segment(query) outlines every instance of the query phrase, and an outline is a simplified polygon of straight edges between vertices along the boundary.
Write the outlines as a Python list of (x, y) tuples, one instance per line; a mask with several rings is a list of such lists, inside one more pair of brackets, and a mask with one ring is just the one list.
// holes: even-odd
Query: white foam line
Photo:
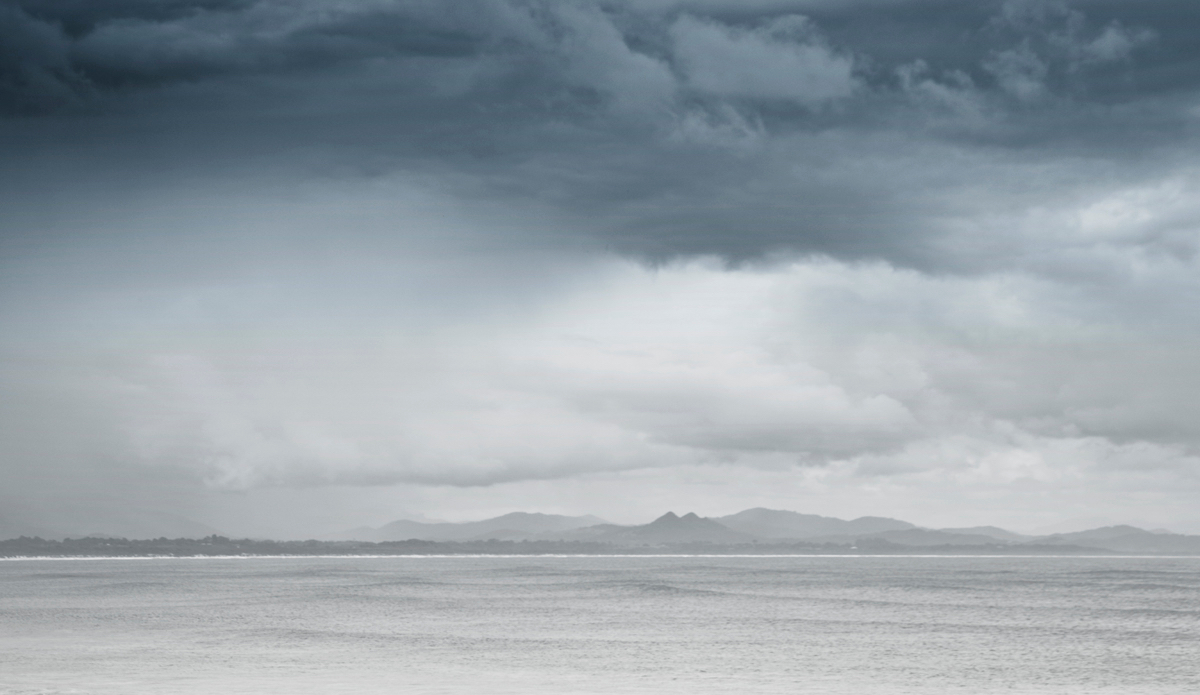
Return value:
[(794, 558), (928, 558), (955, 559), (959, 558), (996, 559), (1200, 559), (1198, 555), (991, 555), (925, 554), (675, 554), (434, 554), (386, 555), (213, 555), (180, 556), (166, 555), (144, 556), (26, 556), (0, 557), (0, 562), (49, 561), (94, 561), (117, 560), (147, 561), (158, 560), (258, 560), (281, 559), (406, 559), (553, 558)]

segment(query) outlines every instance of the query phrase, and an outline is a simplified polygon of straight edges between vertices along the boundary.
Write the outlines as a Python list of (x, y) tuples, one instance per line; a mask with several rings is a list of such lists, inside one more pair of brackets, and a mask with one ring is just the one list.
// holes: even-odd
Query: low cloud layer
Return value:
[[(993, 509), (1040, 516), (1055, 495), (1093, 495), (1127, 518), (1163, 509), (1162, 523), (1198, 523), (1182, 502), (1195, 493), (1200, 437), (1190, 400), (1200, 376), (1192, 361), (1198, 326), (1200, 60), (1191, 36), (1200, 8), (1182, 0), (749, 2), (630, 0), (626, 2), (213, 0), (87, 3), (64, 0), (4, 0), (0, 15), (0, 398), (11, 411), (0, 446), (2, 487), (55, 504), (77, 479), (131, 504), (188, 509), (216, 526), (232, 498), (265, 490), (391, 489), (432, 516), (458, 504), (432, 491), (461, 490), (460, 503), (493, 510), (472, 489), (571, 490), (583, 480), (675, 480), (682, 497), (722, 476), (745, 507), (771, 499), (780, 476), (795, 475), (799, 509), (832, 492), (893, 490), (895, 501), (950, 516), (961, 490), (993, 488)], [(614, 496), (594, 513), (630, 514)], [(1110, 491), (1131, 490), (1127, 510)]]

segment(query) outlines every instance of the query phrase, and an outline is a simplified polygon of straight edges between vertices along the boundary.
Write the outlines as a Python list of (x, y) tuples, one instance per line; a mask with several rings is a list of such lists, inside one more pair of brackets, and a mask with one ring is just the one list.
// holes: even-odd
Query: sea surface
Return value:
[(480, 693), (717, 693), (950, 694), (1200, 693), (1200, 558), (907, 557), (805, 556), (773, 557), (406, 557), (0, 560), (0, 694), (57, 695)]

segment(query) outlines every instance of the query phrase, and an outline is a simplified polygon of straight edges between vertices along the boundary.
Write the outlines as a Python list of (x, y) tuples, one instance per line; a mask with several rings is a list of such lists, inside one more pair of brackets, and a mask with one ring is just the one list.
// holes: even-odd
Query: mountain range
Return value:
[(514, 512), (502, 516), (480, 521), (460, 523), (438, 522), (431, 523), (406, 520), (397, 520), (378, 528), (361, 527), (336, 536), (335, 540), (356, 540), (376, 542), (396, 541), (413, 539), (437, 541), (510, 540), (523, 540), (545, 536), (557, 538), (565, 533), (573, 530), (605, 524), (605, 520), (592, 516), (565, 516), (536, 513)]
[(722, 517), (704, 518), (690, 512), (681, 516), (670, 511), (646, 525), (615, 525), (592, 516), (565, 516), (519, 512), (481, 521), (462, 523), (430, 523), (402, 520), (377, 528), (358, 528), (339, 535), (337, 539), (379, 542), (392, 541), (584, 541), (621, 547), (670, 546), (688, 544), (705, 544), (717, 546), (798, 543), (893, 549), (920, 548), (1035, 550), (1093, 550), (1118, 553), (1200, 554), (1200, 536), (1147, 531), (1131, 526), (1113, 526), (1072, 533), (1037, 536), (1023, 535), (992, 526), (937, 529), (922, 528), (901, 520), (879, 517), (862, 517), (850, 520), (787, 511), (757, 508)]
[[(607, 547), (645, 552), (649, 549), (702, 545), (727, 551), (744, 546), (790, 550), (827, 548), (842, 552), (857, 549), (873, 552), (1036, 552), (1043, 553), (1096, 551), (1126, 554), (1200, 554), (1200, 535), (1186, 535), (1121, 525), (1068, 533), (1026, 535), (991, 526), (930, 529), (897, 519), (867, 516), (849, 520), (790, 511), (756, 508), (725, 516), (705, 518), (693, 513), (678, 515), (670, 511), (646, 525), (617, 525), (594, 516), (572, 516), (518, 512), (479, 521), (459, 523), (398, 520), (376, 528), (362, 527), (325, 537), (326, 542), (398, 543), (408, 541), (469, 544), (494, 541), (542, 543), (586, 543), (591, 550)], [(7, 505), (0, 505), (0, 539), (17, 537), (68, 538), (201, 538), (219, 534), (214, 529), (179, 516), (126, 510), (87, 524), (89, 533), (64, 533), (47, 524), (21, 524), (3, 514)], [(152, 536), (137, 530), (153, 527)], [(69, 518), (72, 526), (85, 525)]]

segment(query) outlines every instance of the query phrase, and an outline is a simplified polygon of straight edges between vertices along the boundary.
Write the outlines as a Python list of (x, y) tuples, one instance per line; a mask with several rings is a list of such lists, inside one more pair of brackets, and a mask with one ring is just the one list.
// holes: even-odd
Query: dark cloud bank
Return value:
[(249, 2), (7, 2), (3, 7), (0, 101), (8, 115), (7, 148), (42, 151), (54, 143), (105, 161), (161, 157), (166, 150), (196, 168), (199, 160), (239, 161), (249, 152), (270, 156), (302, 148), (363, 174), (413, 168), (467, 178), (474, 193), (552, 205), (588, 220), (587, 231), (616, 249), (657, 258), (708, 252), (740, 260), (783, 249), (936, 267), (1012, 264), (1020, 249), (959, 247), (945, 238), (945, 218), (959, 213), (952, 198), (970, 195), (985, 206), (1026, 205), (1089, 187), (1095, 176), (1132, 179), (1191, 139), (1198, 58), (1191, 31), (1200, 19), (1200, 8), (1189, 2), (978, 2), (920, 1), (804, 2)]
[[(45, 500), (130, 500), (186, 512), (195, 488), (533, 485), (497, 509), (412, 493), (415, 506), (504, 511), (538, 498), (540, 482), (689, 466), (726, 467), (745, 489), (713, 514), (764, 503), (783, 475), (798, 475), (796, 508), (827, 494), (831, 506), (863, 493), (909, 507), (811, 510), (840, 516), (940, 508), (950, 517), (962, 490), (1009, 523), (1059, 504), (1077, 514), (1140, 489), (1126, 516), (1163, 508), (1165, 522), (1200, 523), (1185, 507), (1197, 481), (1198, 304), (1200, 5), (1189, 0), (879, 0), (550, 2), (486, 0), (450, 2), (271, 0), (0, 0), (0, 310), (8, 425), (0, 483)], [(588, 509), (584, 497), (545, 511), (633, 514), (635, 508)], [(669, 477), (642, 483), (680, 490), (696, 484)], [(219, 528), (219, 513), (195, 511)]]

